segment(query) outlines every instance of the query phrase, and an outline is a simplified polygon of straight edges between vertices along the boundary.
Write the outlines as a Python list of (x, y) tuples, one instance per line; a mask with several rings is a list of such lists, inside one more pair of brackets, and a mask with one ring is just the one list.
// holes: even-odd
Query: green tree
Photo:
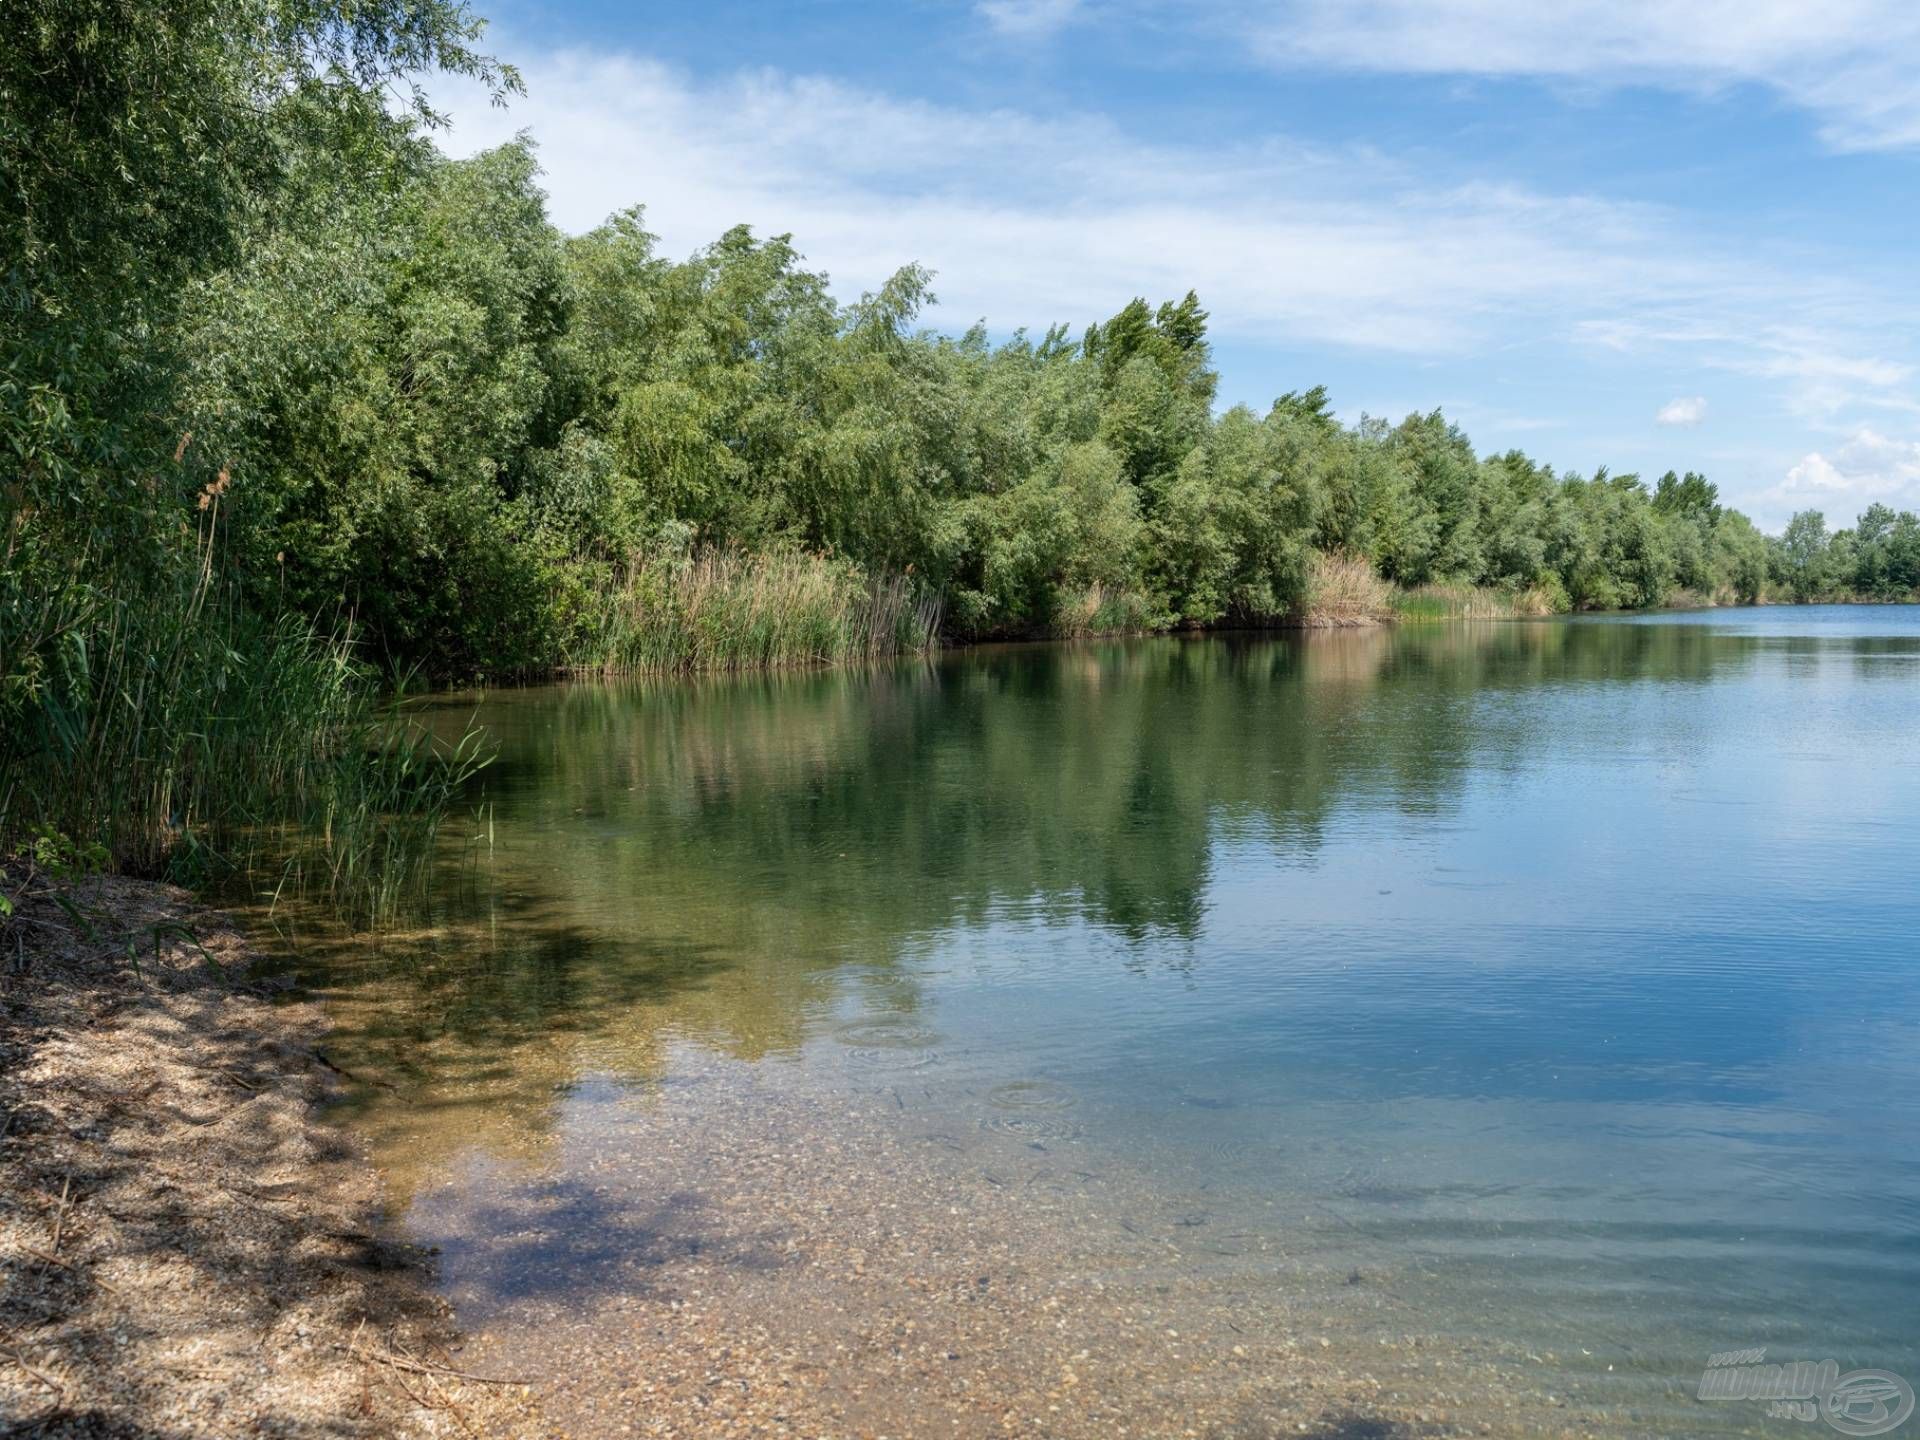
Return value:
[[(419, 134), (435, 120), (418, 80), (437, 69), (477, 77), (499, 96), (517, 80), (475, 48), (481, 25), (455, 0), (300, 1), (6, 0), (0, 8), (0, 411), (0, 823), (0, 849), (32, 822), (73, 832), (104, 825), (122, 863), (154, 864), (195, 827), (245, 815), (252, 826), (283, 818), (295, 800), (288, 776), (369, 777), (333, 751), (356, 704), (349, 660), (302, 627), (249, 613), (230, 594), (220, 524), (237, 498), (227, 458), (191, 420), (186, 368), (195, 295), (281, 221), (311, 219), (316, 177), (377, 189), (420, 152)], [(285, 706), (305, 686), (315, 705), (290, 727)]]
[(1829, 567), (1829, 538), (1824, 515), (1819, 511), (1810, 509), (1798, 512), (1791, 518), (1778, 544), (1784, 579), (1796, 603), (1806, 603), (1824, 593), (1832, 582)]
[(380, 655), (421, 662), (440, 675), (534, 666), (544, 652), (544, 564), (534, 522), (545, 453), (561, 441), (547, 401), (569, 306), (558, 236), (546, 220), (532, 153), (519, 143), (459, 163), (421, 156), (413, 179), (389, 192), (341, 199), (330, 225), (263, 237), (242, 263), (209, 284), (194, 308), (193, 348), (202, 358), (192, 393), (202, 432), (231, 474), (234, 555), (261, 604), (283, 598), (309, 613), (353, 613)]

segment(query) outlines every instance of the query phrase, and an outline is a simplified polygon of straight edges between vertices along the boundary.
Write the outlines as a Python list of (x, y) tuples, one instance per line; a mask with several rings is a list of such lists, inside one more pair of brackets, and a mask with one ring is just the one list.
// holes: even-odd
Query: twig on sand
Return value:
[(61, 1240), (65, 1215), (71, 1187), (71, 1171), (65, 1177), (51, 1237), (50, 1251), (57, 1256)]
[(36, 1259), (62, 1267), (84, 1277), (93, 1284), (110, 1293), (114, 1293), (115, 1288), (96, 1275), (64, 1257), (42, 1250), (37, 1247), (23, 1244), (20, 1248)]
[(382, 1354), (369, 1348), (358, 1348), (355, 1344), (342, 1345), (335, 1343), (332, 1348), (405, 1371), (430, 1376), (444, 1376), (476, 1384), (510, 1386), (526, 1386), (532, 1383), (526, 1379), (481, 1376), (450, 1367), (430, 1365), (413, 1359), (389, 1353)]
[(45, 1374), (27, 1361), (16, 1344), (0, 1345), (0, 1354), (11, 1360), (18, 1368), (53, 1391), (64, 1405), (66, 1398), (66, 1389), (61, 1383)]
[(336, 1063), (315, 1046), (307, 1052), (326, 1069), (356, 1083), (368, 1083), (398, 1093), (398, 1087), (391, 1082), (377, 1077), (363, 1077)]
[(333, 1347), (346, 1351), (355, 1358), (378, 1362), (398, 1371), (420, 1375), (438, 1398), (438, 1403), (416, 1391), (398, 1373), (392, 1376), (393, 1383), (419, 1407), (426, 1410), (445, 1409), (473, 1440), (480, 1440), (479, 1433), (468, 1419), (462, 1408), (447, 1391), (438, 1378), (442, 1374), (476, 1383), (515, 1385), (523, 1382), (475, 1376), (448, 1367), (434, 1366), (395, 1352), (397, 1347), (390, 1337), (388, 1352), (384, 1355), (369, 1349), (359, 1349), (358, 1341), (366, 1323), (364, 1317), (347, 1345)]
[(422, 1371), (423, 1378), (441, 1400), (444, 1406), (460, 1425), (465, 1432), (475, 1440), (480, 1440), (478, 1432), (468, 1420), (462, 1408), (447, 1391), (435, 1374), (430, 1371)]

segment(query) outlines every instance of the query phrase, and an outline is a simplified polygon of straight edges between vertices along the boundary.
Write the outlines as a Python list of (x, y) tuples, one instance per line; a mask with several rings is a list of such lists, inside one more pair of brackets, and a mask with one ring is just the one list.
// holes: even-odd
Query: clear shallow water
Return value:
[[(553, 1222), (597, 1228), (648, 1192), (647, 1117), (663, 1105), (696, 1121), (717, 1074), (863, 1113), (972, 1167), (1027, 1163), (1032, 1176), (1126, 1169), (1129, 1202), (1171, 1226), (1187, 1265), (1231, 1272), (1241, 1294), (1347, 1276), (1377, 1287), (1462, 1351), (1528, 1359), (1532, 1377), (1656, 1433), (1761, 1427), (1757, 1407), (1683, 1408), (1709, 1352), (1738, 1348), (1920, 1375), (1920, 608), (1836, 606), (1242, 639), (1170, 639), (974, 651), (892, 671), (513, 690), (479, 703), (503, 748), (428, 931), (389, 964), (339, 964), (326, 981), (354, 1064), (392, 1078), (358, 1116), (393, 1174), (405, 1224), (448, 1248), (452, 1284), (470, 1321), (509, 1317), (538, 1269), (552, 1317), (609, 1257), (489, 1246), (487, 1230), (528, 1225), (528, 1184), (556, 1187), (618, 1161), (626, 1179)], [(464, 722), (474, 702), (453, 696), (439, 713)]]

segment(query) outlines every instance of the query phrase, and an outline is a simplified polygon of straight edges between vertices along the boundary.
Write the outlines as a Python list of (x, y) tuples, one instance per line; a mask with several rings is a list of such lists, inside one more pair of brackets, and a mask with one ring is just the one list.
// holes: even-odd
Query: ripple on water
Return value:
[(1031, 1142), (1072, 1140), (1080, 1137), (1084, 1130), (1065, 1113), (1079, 1103), (1079, 1096), (1066, 1086), (1043, 1079), (1024, 1079), (1006, 1082), (994, 1087), (985, 1098), (994, 1112), (982, 1118), (981, 1128), (989, 1132), (1007, 1135)]
[(1003, 1113), (985, 1117), (981, 1122), (981, 1128), (986, 1131), (1010, 1136), (1031, 1142), (1076, 1140), (1084, 1134), (1083, 1128), (1069, 1119), (1043, 1113), (1025, 1114)]
[(1042, 1079), (1019, 1079), (997, 1085), (988, 1094), (988, 1103), (997, 1109), (1021, 1112), (1067, 1110), (1079, 1104), (1079, 1095), (1070, 1088), (1053, 1081)]
[(851, 1064), (892, 1069), (917, 1069), (933, 1064), (940, 1058), (938, 1052), (932, 1048), (941, 1037), (930, 1027), (908, 1019), (883, 1017), (852, 1022), (842, 1026), (835, 1032), (835, 1037), (845, 1048), (845, 1059)]

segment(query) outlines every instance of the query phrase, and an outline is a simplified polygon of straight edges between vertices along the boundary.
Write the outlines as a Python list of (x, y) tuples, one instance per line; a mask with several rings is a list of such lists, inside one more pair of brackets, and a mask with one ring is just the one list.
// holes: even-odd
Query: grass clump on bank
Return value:
[(1300, 624), (1309, 628), (1338, 628), (1376, 624), (1393, 618), (1393, 588), (1379, 576), (1367, 557), (1349, 552), (1328, 553), (1316, 552), (1311, 560), (1305, 600), (1297, 616)]
[(421, 879), (440, 821), (467, 778), (485, 761), (477, 735), (441, 746), (388, 705), (345, 629), (329, 632), (294, 614), (262, 617), (216, 575), (210, 517), (197, 548), (148, 577), (139, 590), (93, 582), (83, 566), (34, 571), (32, 588), (0, 581), (0, 648), (8, 684), (0, 692), (0, 853), (88, 852), (118, 871), (199, 884), (242, 870), (269, 888), (323, 901), (357, 923), (382, 919)]
[(1564, 612), (1571, 608), (1563, 594), (1555, 594), (1553, 587), (1538, 585), (1517, 589), (1471, 585), (1457, 582), (1437, 582), (1392, 592), (1390, 615), (1403, 622), (1535, 618)]
[(869, 661), (922, 652), (937, 643), (938, 604), (918, 592), (909, 576), (867, 576), (851, 565), (825, 557), (786, 551), (755, 553), (729, 550), (639, 559), (588, 599), (584, 636), (567, 654), (568, 669), (594, 673), (717, 671)]
[(1165, 620), (1148, 598), (1134, 591), (1117, 589), (1095, 582), (1079, 592), (1059, 597), (1046, 632), (1052, 638), (1070, 639), (1141, 633), (1164, 627)]

